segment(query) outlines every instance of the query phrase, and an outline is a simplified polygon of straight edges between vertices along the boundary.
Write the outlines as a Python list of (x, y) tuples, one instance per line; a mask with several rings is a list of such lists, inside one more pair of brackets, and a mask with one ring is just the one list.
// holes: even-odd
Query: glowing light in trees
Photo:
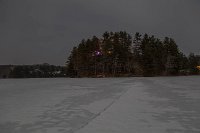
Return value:
[(102, 55), (101, 51), (95, 51), (95, 55), (98, 56)]
[(109, 51), (106, 53), (111, 54), (112, 54), (112, 51)]
[(200, 70), (200, 66), (196, 66), (198, 67), (196, 68)]
[(92, 56), (99, 56), (103, 55), (101, 51), (97, 50), (93, 52)]

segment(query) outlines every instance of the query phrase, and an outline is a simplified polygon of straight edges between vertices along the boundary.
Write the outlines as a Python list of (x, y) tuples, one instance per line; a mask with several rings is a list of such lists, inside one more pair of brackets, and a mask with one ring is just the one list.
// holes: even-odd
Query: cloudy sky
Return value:
[(0, 64), (34, 64), (47, 62), (48, 63), (58, 65), (64, 65), (72, 47), (77, 45), (84, 38), (88, 38), (94, 35), (99, 36), (106, 31), (116, 31), (125, 30), (133, 35), (135, 32), (146, 33), (162, 38), (166, 36), (174, 38), (182, 51), (186, 54), (193, 52), (200, 55), (200, 0), (104, 0), (26, 0), (0, 0)]

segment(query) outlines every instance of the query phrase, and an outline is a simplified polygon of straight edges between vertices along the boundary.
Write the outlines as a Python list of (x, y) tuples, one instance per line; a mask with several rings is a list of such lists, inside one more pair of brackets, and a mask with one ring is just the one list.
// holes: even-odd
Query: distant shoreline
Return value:
[(27, 78), (0, 78), (0, 80), (13, 79), (88, 79), (86, 78), (93, 79), (103, 79), (118, 78), (149, 78), (164, 77), (191, 77), (198, 76), (196, 77), (200, 76), (200, 75), (170, 75), (168, 76), (134, 76), (124, 77), (126, 76), (122, 77), (48, 77), (44, 78), (46, 77), (36, 78), (31, 78), (33, 77)]

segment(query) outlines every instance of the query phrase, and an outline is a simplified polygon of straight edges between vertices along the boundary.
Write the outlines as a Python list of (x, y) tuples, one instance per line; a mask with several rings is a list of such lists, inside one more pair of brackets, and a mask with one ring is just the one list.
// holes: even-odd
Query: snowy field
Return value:
[(97, 79), (93, 78), (73, 79), (64, 78), (50, 79), (12, 79), (0, 80), (0, 133), (200, 133), (200, 77), (196, 76), (190, 76), (188, 77), (179, 77), (129, 78), (103, 78)]

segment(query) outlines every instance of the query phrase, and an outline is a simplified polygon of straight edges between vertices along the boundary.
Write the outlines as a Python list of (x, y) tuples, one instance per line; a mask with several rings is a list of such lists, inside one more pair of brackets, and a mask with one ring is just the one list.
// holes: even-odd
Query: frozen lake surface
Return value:
[(97, 79), (93, 78), (73, 79), (64, 78), (50, 79), (12, 79), (0, 80), (0, 133), (200, 133), (200, 76), (189, 76), (187, 77), (172, 77), (124, 78), (103, 78)]

